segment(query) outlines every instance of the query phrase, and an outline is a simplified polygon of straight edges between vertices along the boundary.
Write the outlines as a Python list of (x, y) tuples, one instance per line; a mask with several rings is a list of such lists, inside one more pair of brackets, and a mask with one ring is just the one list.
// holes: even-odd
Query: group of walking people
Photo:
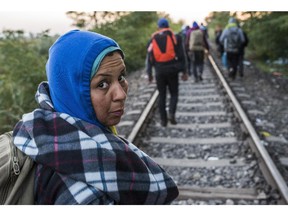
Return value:
[(190, 28), (187, 24), (182, 27), (182, 31), (179, 33), (181, 34), (183, 38), (185, 51), (187, 56), (188, 66), (188, 72), (190, 77), (193, 74), (195, 81), (196, 82), (204, 80), (202, 76), (203, 72), (204, 62), (205, 53), (209, 52), (208, 33), (207, 28), (202, 24), (199, 26), (197, 22), (195, 20)]
[[(181, 80), (186, 81), (192, 74), (192, 70), (196, 82), (204, 80), (202, 76), (203, 72), (205, 52), (208, 52), (209, 46), (207, 39), (207, 30), (203, 25), (199, 26), (197, 22), (194, 21), (191, 28), (188, 26), (184, 26), (182, 30), (178, 34), (174, 34), (169, 27), (168, 19), (162, 18), (158, 20), (158, 30), (154, 32), (148, 43), (147, 48), (146, 69), (150, 82), (153, 80), (152, 67), (155, 67), (155, 72), (157, 88), (159, 92), (159, 103), (158, 105), (160, 116), (161, 125), (165, 127), (168, 123), (169, 120), (171, 124), (177, 124), (175, 117), (178, 99), (178, 88), (179, 84), (178, 77), (179, 72), (182, 72)], [(166, 101), (167, 87), (170, 94), (170, 98), (168, 114), (166, 110)]]
[[(201, 23), (200, 27), (196, 21), (192, 23), (191, 27), (187, 25), (183, 25), (181, 30), (178, 34), (174, 34), (170, 28), (168, 20), (164, 18), (160, 18), (158, 21), (158, 30), (154, 32), (148, 43), (147, 48), (146, 69), (150, 82), (153, 80), (152, 67), (155, 67), (155, 72), (157, 88), (159, 92), (159, 103), (158, 105), (160, 116), (161, 125), (165, 127), (168, 123), (169, 120), (171, 124), (177, 124), (175, 117), (176, 110), (178, 99), (178, 73), (182, 71), (182, 80), (186, 81), (188, 77), (193, 75), (196, 83), (203, 80), (203, 74), (205, 55), (209, 53), (208, 32), (206, 27)], [(244, 49), (248, 44), (248, 38), (246, 34), (239, 26), (236, 19), (232, 17), (229, 20), (227, 25), (223, 32), (221, 29), (217, 30), (216, 39), (217, 49), (222, 57), (227, 61), (228, 74), (231, 79), (235, 80), (238, 69), (240, 77), (244, 76), (243, 71)], [(170, 94), (170, 98), (168, 114), (166, 110), (166, 99), (167, 87)]]

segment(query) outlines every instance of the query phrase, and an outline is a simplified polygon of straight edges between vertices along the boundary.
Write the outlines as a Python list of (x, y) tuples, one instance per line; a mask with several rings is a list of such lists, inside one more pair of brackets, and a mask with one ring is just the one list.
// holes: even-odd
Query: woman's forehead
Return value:
[(103, 59), (101, 63), (102, 64), (110, 61), (121, 60), (122, 60), (122, 55), (121, 57), (120, 53), (116, 52), (112, 52), (112, 53), (107, 54)]
[(125, 65), (121, 55), (117, 52), (114, 52), (113, 55), (109, 55), (105, 56), (101, 63), (99, 68), (98, 71), (100, 71), (100, 70), (109, 68), (114, 67), (125, 67)]

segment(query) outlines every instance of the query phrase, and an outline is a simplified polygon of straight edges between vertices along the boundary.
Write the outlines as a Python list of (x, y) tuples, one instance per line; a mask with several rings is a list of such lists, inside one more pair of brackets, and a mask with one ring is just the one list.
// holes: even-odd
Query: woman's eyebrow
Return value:
[(101, 74), (96, 74), (96, 76), (101, 76), (106, 77), (113, 76), (111, 74), (101, 73), (103, 74), (99, 73)]
[[(112, 71), (107, 73), (107, 70), (106, 72), (98, 73), (97, 72), (95, 76), (102, 76), (106, 77), (113, 76), (114, 73), (117, 73)], [(125, 67), (118, 73), (121, 74), (126, 72), (126, 67)]]
[(98, 71), (95, 76), (96, 77), (100, 77), (98, 76), (104, 77), (108, 77), (113, 76), (113, 72), (112, 72), (108, 70), (104, 70), (102, 71)]

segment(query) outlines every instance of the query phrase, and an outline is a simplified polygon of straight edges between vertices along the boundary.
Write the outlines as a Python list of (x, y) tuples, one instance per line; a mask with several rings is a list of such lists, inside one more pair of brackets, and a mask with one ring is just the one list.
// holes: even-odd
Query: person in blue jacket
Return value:
[(124, 106), (127, 96), (128, 84), (125, 78), (126, 70), (124, 59), (124, 53), (114, 40), (98, 33), (87, 31), (72, 30), (58, 38), (49, 50), (49, 58), (46, 65), (47, 81), (41, 82), (35, 96), (40, 107), (31, 112), (23, 115), (22, 119), (15, 126), (13, 132), (13, 144), (37, 163), (37, 169), (35, 175), (35, 204), (161, 204), (170, 204), (178, 195), (178, 189), (172, 178), (157, 164), (147, 155), (130, 142), (118, 135), (115, 127), (119, 122), (124, 112)]
[(236, 18), (230, 17), (228, 23), (225, 28), (219, 39), (220, 43), (224, 46), (224, 49), (227, 54), (227, 63), (229, 76), (233, 81), (236, 77), (237, 73), (239, 64), (240, 50), (243, 45), (245, 42), (245, 38), (242, 29), (238, 27)]

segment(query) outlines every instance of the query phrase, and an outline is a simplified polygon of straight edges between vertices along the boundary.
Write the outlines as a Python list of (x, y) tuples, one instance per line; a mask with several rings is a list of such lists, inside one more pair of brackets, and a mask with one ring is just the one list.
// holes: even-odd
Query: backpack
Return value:
[(151, 42), (152, 48), (153, 60), (157, 63), (164, 63), (168, 62), (173, 61), (177, 59), (176, 50), (175, 46), (177, 45), (177, 41), (175, 36), (173, 32), (169, 29), (165, 28), (156, 32), (152, 35), (152, 39)]
[(202, 31), (199, 29), (192, 31), (190, 35), (189, 46), (189, 50), (204, 50), (204, 41), (203, 36), (204, 36)]
[(232, 53), (238, 53), (241, 45), (240, 34), (239, 36), (238, 28), (233, 28), (229, 29), (229, 31), (227, 35), (226, 44), (226, 51)]
[(0, 136), (0, 205), (13, 205), (17, 204), (22, 205), (27, 205), (34, 204), (34, 196), (33, 192), (34, 188), (34, 177), (36, 168), (36, 164), (33, 160), (18, 149), (13, 143), (12, 136), (12, 132), (8, 132)]
[(187, 64), (186, 66), (187, 57), (185, 53), (185, 50), (183, 42), (182, 36), (178, 34), (175, 35), (177, 43), (175, 46), (176, 57), (175, 58), (175, 62), (173, 66), (174, 70), (179, 72), (183, 72), (187, 71)]
[(185, 53), (185, 49), (184, 45), (183, 38), (180, 34), (175, 34), (175, 36), (177, 43), (175, 46), (175, 51), (176, 55), (175, 60), (178, 62), (182, 62), (180, 63), (185, 64), (185, 57), (186, 59)]

